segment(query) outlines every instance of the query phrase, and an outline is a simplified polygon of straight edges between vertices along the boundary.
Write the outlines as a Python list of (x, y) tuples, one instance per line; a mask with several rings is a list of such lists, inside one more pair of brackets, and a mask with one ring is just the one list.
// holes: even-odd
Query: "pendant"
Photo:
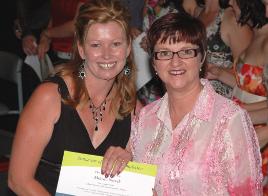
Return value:
[(97, 131), (99, 130), (98, 126), (99, 122), (102, 122), (103, 118), (103, 112), (105, 111), (106, 99), (101, 103), (102, 104), (98, 107), (96, 107), (91, 101), (92, 100), (89, 100), (90, 102), (89, 107), (93, 117), (93, 119), (95, 122), (95, 129), (93, 130)]

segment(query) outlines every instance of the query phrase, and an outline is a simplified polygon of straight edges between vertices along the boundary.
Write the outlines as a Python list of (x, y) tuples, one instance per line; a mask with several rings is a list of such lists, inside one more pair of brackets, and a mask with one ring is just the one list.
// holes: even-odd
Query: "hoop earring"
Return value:
[(82, 64), (81, 64), (79, 69), (78, 76), (79, 77), (83, 80), (86, 76), (85, 69), (84, 70), (85, 66), (85, 60), (83, 60)]
[(125, 76), (130, 76), (131, 73), (131, 69), (128, 64), (126, 64), (123, 71)]

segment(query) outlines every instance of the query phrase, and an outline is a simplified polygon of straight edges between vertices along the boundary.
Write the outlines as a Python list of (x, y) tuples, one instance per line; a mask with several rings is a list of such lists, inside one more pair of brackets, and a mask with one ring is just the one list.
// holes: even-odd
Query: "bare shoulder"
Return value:
[(231, 7), (226, 9), (225, 8), (222, 20), (224, 21), (231, 22), (236, 22), (236, 19), (234, 11)]
[(232, 8), (229, 8), (225, 10), (221, 26), (221, 32), (222, 38), (227, 45), (231, 48), (233, 55), (235, 58), (239, 56), (249, 45), (252, 39), (253, 33), (251, 28), (247, 25), (241, 25), (237, 22), (234, 11), (233, 12)]
[[(222, 15), (221, 28), (221, 35), (223, 39), (225, 42), (229, 42), (230, 36), (230, 34), (234, 34), (232, 33), (233, 29), (235, 31), (237, 27), (237, 22), (236, 24), (235, 16), (232, 10), (232, 9), (229, 8), (225, 10), (223, 16)], [(231, 46), (229, 45), (231, 44), (227, 43), (228, 46)]]
[(224, 12), (222, 20), (222, 27), (228, 31), (234, 31), (234, 32), (243, 30), (245, 31), (249, 31), (247, 30), (251, 31), (249, 26), (247, 25), (240, 25), (238, 22), (234, 12), (232, 8), (227, 8)]
[[(19, 148), (15, 147), (16, 151), (26, 150), (30, 147), (34, 147), (33, 151), (38, 152), (37, 154), (41, 154), (42, 150), (48, 142), (52, 134), (54, 125), (58, 120), (60, 116), (61, 110), (61, 97), (58, 91), (58, 85), (51, 82), (47, 82), (39, 85), (35, 90), (20, 115), (16, 131), (15, 142), (14, 140), (15, 146), (20, 146)], [(34, 153), (32, 153), (32, 156), (35, 156)]]
[[(38, 100), (47, 102), (56, 103), (60, 103), (61, 99), (61, 96), (59, 92), (59, 87), (57, 83), (51, 82), (45, 82), (38, 86), (37, 88), (34, 92), (32, 96), (33, 99), (37, 98)], [(61, 78), (65, 81), (64, 82), (69, 92), (72, 92), (73, 84), (71, 77), (65, 77), (65, 76)]]
[(58, 91), (58, 84), (57, 84), (50, 82), (45, 82), (47, 83), (43, 83), (37, 87), (32, 96), (30, 100), (36, 100), (36, 99), (40, 101), (40, 102), (47, 101), (51, 102), (56, 101), (60, 99), (60, 95)]
[(61, 101), (61, 97), (58, 91), (58, 85), (54, 83), (50, 82), (46, 82), (48, 83), (43, 83), (36, 88), (31, 97), (27, 103), (24, 109), (22, 114), (23, 116), (32, 117), (40, 117), (40, 115), (44, 117), (45, 116), (50, 116), (54, 122), (57, 121), (58, 118), (60, 114)]

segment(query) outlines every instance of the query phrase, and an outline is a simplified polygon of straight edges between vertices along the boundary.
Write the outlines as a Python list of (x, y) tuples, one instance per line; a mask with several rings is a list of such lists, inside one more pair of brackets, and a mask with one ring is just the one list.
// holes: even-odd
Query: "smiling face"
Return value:
[(85, 70), (87, 76), (92, 76), (98, 79), (105, 80), (113, 80), (121, 72), (124, 67), (126, 63), (127, 58), (130, 53), (130, 45), (127, 39), (126, 33), (120, 24), (114, 21), (112, 21), (105, 23), (96, 23), (91, 25), (88, 30), (85, 41), (83, 46), (78, 44), (79, 53), (82, 59), (85, 59)]
[[(170, 90), (174, 90), (178, 92), (185, 92), (190, 90), (200, 84), (199, 76), (199, 72), (201, 65), (201, 55), (199, 51), (196, 57), (186, 59), (182, 59), (176, 54), (174, 54), (172, 59), (168, 60), (156, 60), (154, 57), (153, 63), (156, 71), (161, 79), (165, 84), (168, 91)], [(175, 43), (171, 43), (167, 40), (166, 42), (162, 43), (158, 41), (154, 48), (154, 52), (166, 51), (170, 51), (175, 52), (184, 50), (187, 52), (182, 52), (182, 55), (187, 54), (188, 49), (197, 49), (198, 46), (190, 43), (182, 42)]]

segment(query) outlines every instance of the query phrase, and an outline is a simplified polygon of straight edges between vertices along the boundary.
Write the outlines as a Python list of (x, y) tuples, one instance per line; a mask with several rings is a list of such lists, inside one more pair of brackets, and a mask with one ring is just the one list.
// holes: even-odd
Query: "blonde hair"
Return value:
[[(126, 34), (128, 44), (131, 44), (132, 38), (130, 33), (129, 20), (129, 16), (127, 10), (123, 7), (119, 1), (115, 0), (92, 0), (81, 6), (78, 15), (76, 19), (75, 28), (74, 44), (73, 55), (73, 60), (66, 65), (59, 67), (56, 75), (63, 76), (71, 76), (73, 80), (74, 88), (74, 92), (73, 96), (63, 100), (65, 103), (75, 107), (78, 105), (85, 103), (89, 100), (89, 95), (88, 95), (84, 80), (78, 77), (79, 68), (83, 62), (79, 54), (77, 45), (78, 43), (83, 46), (86, 38), (87, 32), (91, 25), (97, 23), (106, 23), (110, 21), (114, 21), (118, 23), (124, 30)], [(115, 93), (112, 94), (111, 103), (111, 108), (117, 119), (120, 119), (130, 114), (130, 112), (134, 109), (136, 102), (136, 88), (135, 84), (136, 76), (136, 68), (133, 62), (133, 55), (131, 50), (129, 57), (128, 55), (126, 62), (131, 70), (131, 75), (125, 75), (123, 70), (117, 75), (113, 88), (115, 88)]]

